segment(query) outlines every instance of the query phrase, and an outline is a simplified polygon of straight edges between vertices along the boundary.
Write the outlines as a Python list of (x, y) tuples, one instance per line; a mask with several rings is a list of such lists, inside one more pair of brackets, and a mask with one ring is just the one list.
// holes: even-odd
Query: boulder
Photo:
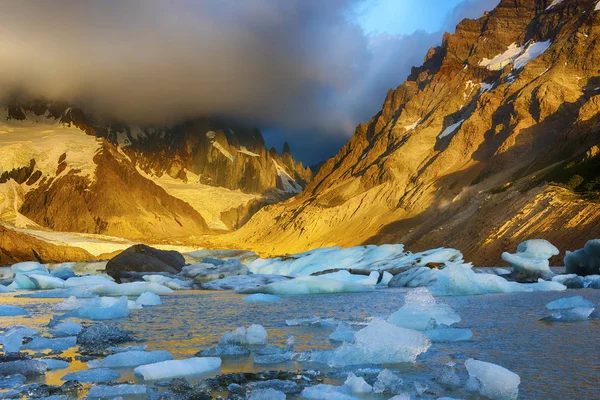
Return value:
[(159, 250), (143, 244), (139, 244), (130, 247), (111, 259), (106, 266), (106, 273), (112, 277), (119, 283), (121, 276), (126, 276), (133, 272), (144, 272), (178, 274), (186, 264), (184, 258), (178, 251), (173, 251)]
[(595, 275), (600, 273), (600, 239), (594, 239), (587, 242), (583, 249), (580, 249), (573, 252), (567, 251), (564, 261), (567, 274), (573, 273), (582, 276)]

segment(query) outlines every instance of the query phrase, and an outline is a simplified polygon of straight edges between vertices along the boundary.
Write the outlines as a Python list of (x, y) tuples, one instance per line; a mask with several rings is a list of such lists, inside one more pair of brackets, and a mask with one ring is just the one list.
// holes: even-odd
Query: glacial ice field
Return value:
[[(0, 296), (0, 398), (73, 398), (184, 399), (199, 393), (234, 399), (486, 399), (595, 398), (600, 377), (598, 366), (600, 316), (595, 307), (600, 303), (599, 276), (581, 276), (583, 289), (567, 289), (563, 284), (577, 276), (555, 274), (545, 266), (555, 251), (548, 243), (534, 242), (521, 246), (514, 257), (516, 271), (549, 274), (522, 284), (508, 279), (509, 269), (473, 269), (456, 250), (444, 249), (412, 254), (395, 245), (341, 250), (325, 249), (273, 260), (220, 261), (213, 257), (234, 253), (197, 252), (185, 256), (194, 263), (177, 276), (151, 275), (134, 282), (117, 284), (104, 274), (73, 278), (66, 268), (25, 262), (3, 270), (2, 279), (13, 281)], [(238, 274), (199, 285), (195, 279), (220, 270)], [(334, 271), (337, 265), (349, 270)]]

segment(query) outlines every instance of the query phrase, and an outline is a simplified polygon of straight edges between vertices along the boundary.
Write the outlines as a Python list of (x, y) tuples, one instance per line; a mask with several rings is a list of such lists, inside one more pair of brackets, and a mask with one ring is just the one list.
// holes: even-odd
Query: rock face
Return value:
[(159, 272), (173, 274), (178, 274), (185, 265), (184, 257), (179, 253), (175, 251), (171, 251), (159, 250), (146, 245), (138, 244), (127, 249), (111, 259), (106, 266), (106, 273), (116, 279), (129, 272), (150, 272), (155, 273)]
[(218, 244), (252, 248), (264, 254), (294, 253), (317, 247), (336, 245), (352, 246), (367, 243), (404, 243), (413, 251), (442, 246), (456, 248), (477, 265), (500, 265), (500, 253), (515, 248), (518, 243), (532, 237), (549, 240), (562, 250), (581, 247), (586, 240), (600, 234), (600, 208), (597, 204), (600, 190), (598, 144), (600, 140), (600, 14), (593, 0), (565, 0), (551, 8), (548, 0), (503, 0), (495, 9), (477, 20), (464, 20), (457, 26), (455, 34), (445, 34), (442, 45), (430, 50), (422, 66), (414, 68), (404, 84), (388, 93), (381, 111), (367, 123), (358, 126), (354, 135), (335, 157), (325, 163), (303, 193), (285, 202), (264, 208), (238, 231), (217, 239)]
[(267, 150), (260, 132), (202, 119), (197, 119), (166, 127), (147, 128), (130, 126), (102, 119), (66, 104), (37, 101), (15, 101), (0, 113), (0, 208), (0, 223), (16, 227), (111, 235), (137, 240), (150, 238), (156, 240), (191, 237), (215, 230), (233, 229), (243, 224), (252, 214), (265, 205), (280, 201), (298, 193), (312, 177), (310, 170), (293, 160), (288, 147), (282, 155), (273, 150)]

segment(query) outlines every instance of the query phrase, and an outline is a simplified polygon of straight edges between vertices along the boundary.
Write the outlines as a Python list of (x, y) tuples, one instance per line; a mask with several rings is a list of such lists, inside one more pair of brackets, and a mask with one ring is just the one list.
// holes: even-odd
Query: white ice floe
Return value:
[(143, 277), (144, 281), (160, 284), (169, 288), (173, 290), (186, 290), (191, 288), (191, 284), (181, 279), (175, 278), (171, 278), (166, 276), (160, 275), (144, 275)]
[(406, 294), (404, 306), (390, 316), (387, 321), (398, 326), (410, 329), (421, 330), (426, 330), (433, 329), (441, 325), (449, 326), (455, 323), (460, 322), (461, 318), (447, 305), (436, 301), (427, 288), (418, 288), (410, 291)]
[(56, 337), (62, 337), (75, 336), (83, 330), (82, 326), (72, 321), (68, 320), (55, 325), (50, 330), (51, 334)]
[(149, 292), (144, 292), (136, 299), (135, 303), (141, 306), (155, 306), (162, 305), (162, 302), (159, 296), (153, 293)]
[(145, 396), (147, 391), (146, 385), (138, 385), (122, 384), (113, 386), (101, 385), (92, 386), (87, 394), (87, 398), (92, 399), (103, 399), (128, 398), (136, 398), (136, 396)]
[(290, 280), (282, 281), (270, 284), (261, 288), (257, 289), (262, 293), (278, 295), (292, 295), (315, 294), (348, 293), (361, 292), (365, 292), (374, 290), (374, 286), (363, 285), (359, 283), (347, 282), (324, 278), (320, 276), (303, 276)]
[(336, 341), (343, 342), (341, 341), (352, 342), (354, 339), (355, 331), (348, 324), (344, 323), (340, 323), (336, 329), (329, 337), (331, 340)]
[(147, 364), (151, 364), (168, 360), (172, 360), (172, 354), (166, 351), (138, 351), (134, 350), (132, 351), (122, 352), (110, 355), (103, 359), (88, 361), (88, 368), (129, 368)]
[(0, 317), (10, 316), (14, 316), (27, 315), (28, 311), (22, 308), (17, 306), (1, 305), (0, 306)]
[(217, 357), (197, 357), (188, 359), (165, 361), (141, 366), (134, 369), (135, 374), (142, 376), (144, 380), (154, 380), (171, 379), (181, 377), (204, 374), (219, 369), (221, 365), (221, 359)]
[(347, 377), (343, 385), (348, 388), (351, 393), (362, 394), (366, 393), (370, 393), (373, 391), (373, 387), (366, 382), (364, 378), (360, 377), (357, 377), (354, 373), (350, 372)]
[(502, 258), (507, 262), (513, 266), (515, 272), (533, 277), (538, 276), (544, 276), (549, 277), (553, 275), (548, 263), (551, 257), (559, 254), (559, 250), (548, 241), (540, 239), (532, 239), (520, 243), (517, 248), (517, 253), (513, 254), (506, 252), (502, 253)]
[(472, 359), (468, 359), (465, 363), (467, 369), (470, 377), (469, 388), (477, 391), (482, 395), (494, 400), (516, 400), (518, 397), (518, 387), (520, 383), (520, 376), (501, 366), (487, 362), (480, 361)]
[(116, 284), (115, 282), (106, 277), (99, 275), (88, 275), (90, 276), (74, 277), (68, 278), (64, 283), (64, 287), (68, 288), (73, 287), (84, 286), (88, 286), (107, 285)]
[(100, 295), (105, 296), (138, 296), (145, 292), (150, 292), (159, 295), (167, 294), (173, 292), (173, 290), (160, 284), (148, 282), (130, 282), (128, 283), (101, 285), (95, 288), (94, 292)]
[(375, 319), (362, 329), (355, 333), (353, 343), (344, 342), (341, 346), (334, 350), (327, 363), (331, 366), (340, 366), (362, 364), (389, 364), (415, 362), (418, 355), (426, 351), (431, 345), (430, 340), (420, 332), (390, 324), (383, 320)]
[(222, 335), (219, 341), (219, 346), (235, 345), (239, 345), (243, 346), (248, 345), (264, 345), (267, 341), (267, 333), (264, 327), (258, 324), (254, 324), (247, 328), (243, 327), (239, 327)]
[(242, 300), (246, 302), (277, 302), (281, 300), (281, 297), (274, 295), (257, 293), (244, 297)]
[(54, 359), (42, 359), (43, 362), (46, 363), (48, 371), (49, 370), (58, 370), (67, 368), (70, 364), (67, 362), (62, 360)]
[(595, 304), (581, 296), (575, 296), (571, 297), (558, 299), (548, 303), (546, 306), (547, 309), (554, 310), (568, 309), (580, 307), (591, 308), (595, 308)]

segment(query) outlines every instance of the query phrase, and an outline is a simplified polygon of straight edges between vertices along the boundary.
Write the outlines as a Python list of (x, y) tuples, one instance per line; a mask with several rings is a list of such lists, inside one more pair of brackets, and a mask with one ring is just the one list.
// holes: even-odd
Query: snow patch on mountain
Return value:
[(290, 193), (294, 193), (296, 194), (302, 192), (302, 187), (288, 174), (286, 170), (282, 167), (274, 160), (273, 161), (277, 170), (278, 175), (281, 180), (284, 192)]
[(535, 42), (529, 43), (523, 46), (519, 46), (515, 43), (511, 44), (504, 53), (498, 55), (491, 59), (484, 58), (479, 63), (479, 65), (485, 67), (489, 70), (494, 71), (499, 71), (509, 64), (513, 64), (513, 69), (515, 70), (522, 69), (525, 65), (545, 52), (551, 46), (551, 41), (550, 40), (543, 42)]
[(238, 152), (244, 154), (254, 157), (259, 157), (260, 155), (249, 150), (244, 146), (241, 146)]
[(463, 119), (451, 125), (446, 128), (443, 132), (438, 135), (438, 139), (441, 139), (453, 133), (461, 126), (464, 121), (464, 119)]

